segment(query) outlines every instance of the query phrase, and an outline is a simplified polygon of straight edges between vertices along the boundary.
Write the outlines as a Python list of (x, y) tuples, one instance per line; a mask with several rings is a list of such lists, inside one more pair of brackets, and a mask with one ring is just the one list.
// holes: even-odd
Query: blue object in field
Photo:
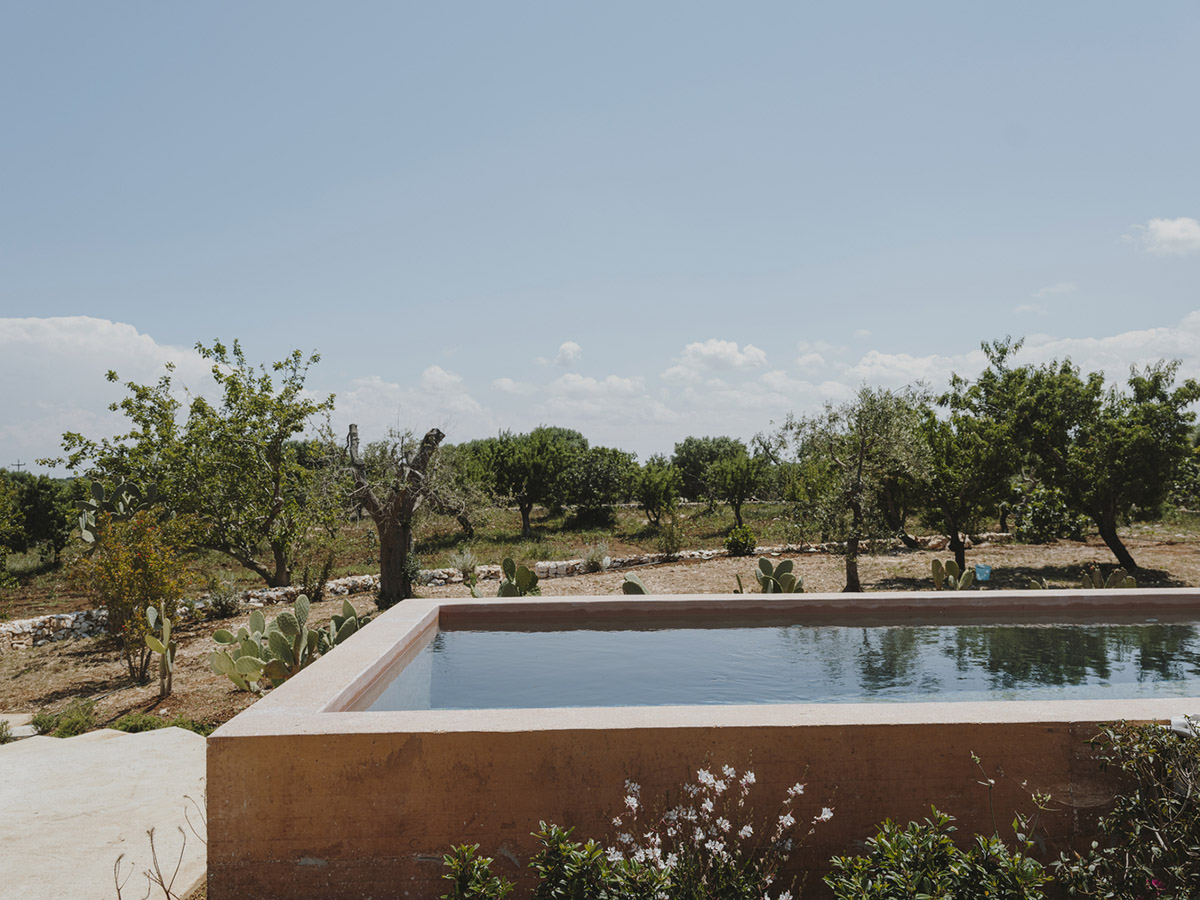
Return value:
[(990, 581), (990, 579), (992, 568), (990, 565), (976, 564), (974, 568), (975, 570), (975, 580), (982, 582)]

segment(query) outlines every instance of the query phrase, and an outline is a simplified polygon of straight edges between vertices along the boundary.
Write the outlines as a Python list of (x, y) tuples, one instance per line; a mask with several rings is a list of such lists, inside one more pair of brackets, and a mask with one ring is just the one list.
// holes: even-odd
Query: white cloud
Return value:
[(1046, 315), (1046, 310), (1042, 305), (1035, 303), (1028, 303), (1019, 305), (1014, 308), (1014, 312), (1027, 314), (1029, 313), (1041, 315)]
[(1053, 295), (1069, 293), (1073, 293), (1079, 290), (1075, 282), (1060, 282), (1041, 288), (1032, 295), (1035, 297), (1043, 297)]
[(1181, 217), (1173, 219), (1156, 218), (1150, 220), (1144, 225), (1134, 225), (1125, 237), (1129, 240), (1140, 244), (1150, 253), (1161, 256), (1184, 255), (1200, 251), (1200, 221), (1191, 217)]
[(962, 374), (979, 372), (986, 364), (986, 359), (981, 350), (949, 356), (934, 354), (919, 356), (907, 354), (890, 354), (872, 350), (846, 372), (856, 384), (860, 383), (889, 388), (898, 387), (920, 381), (936, 385), (946, 382), (953, 371)]
[(499, 391), (508, 394), (520, 396), (532, 394), (537, 392), (538, 388), (530, 383), (519, 382), (507, 377), (503, 377), (493, 380), (492, 387)]
[(580, 345), (572, 341), (568, 341), (561, 344), (555, 359), (555, 364), (559, 366), (570, 366), (579, 360), (581, 356), (581, 349)]
[(94, 317), (0, 318), (0, 424), (0, 466), (59, 454), (62, 433), (76, 431), (95, 438), (112, 436), (130, 429), (123, 415), (108, 411), (108, 406), (127, 395), (123, 386), (105, 381), (105, 372), (115, 370), (122, 382), (153, 383), (164, 373), (167, 362), (175, 365), (174, 384), (205, 394), (211, 389), (210, 363), (190, 348), (161, 344), (127, 324)]
[(435, 425), (450, 431), (452, 427), (467, 426), (475, 433), (492, 425), (492, 416), (467, 391), (460, 376), (433, 365), (422, 372), (415, 387), (388, 381), (376, 374), (353, 379), (350, 390), (338, 392), (334, 416), (335, 430), (340, 433), (350, 421), (358, 424), (365, 441), (383, 438), (390, 429), (419, 431)]
[(712, 338), (705, 341), (688, 344), (674, 366), (663, 372), (662, 377), (669, 382), (676, 383), (696, 382), (702, 379), (706, 373), (735, 371), (760, 367), (766, 364), (766, 352), (748, 343), (740, 349), (736, 342)]
[(802, 354), (795, 361), (796, 366), (802, 373), (809, 374), (814, 374), (828, 367), (828, 364), (822, 354), (817, 352), (807, 352)]
[(677, 414), (661, 400), (647, 391), (644, 378), (612, 375), (599, 379), (574, 373), (566, 373), (546, 386), (547, 399), (542, 409), (547, 415), (559, 417), (577, 425), (590, 419), (608, 423), (674, 422), (678, 418)]
[(858, 329), (852, 334), (856, 338), (863, 339), (871, 336), (872, 332), (867, 329)]
[(579, 361), (582, 355), (582, 350), (579, 344), (573, 341), (567, 341), (561, 344), (554, 358), (537, 357), (535, 361), (540, 365), (552, 365), (562, 367), (569, 367)]

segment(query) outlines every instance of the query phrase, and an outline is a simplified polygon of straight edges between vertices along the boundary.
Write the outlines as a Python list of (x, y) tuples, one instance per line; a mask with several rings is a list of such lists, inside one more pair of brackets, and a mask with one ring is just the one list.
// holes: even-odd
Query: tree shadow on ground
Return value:
[[(1044, 582), (1052, 588), (1078, 588), (1085, 566), (1075, 563), (1068, 565), (1019, 566), (993, 567), (990, 580), (986, 582), (975, 582), (972, 590), (984, 585), (991, 589), (1029, 589), (1032, 581)], [(873, 589), (902, 591), (933, 590), (932, 574), (924, 576), (891, 576), (873, 583)], [(1139, 588), (1158, 587), (1188, 587), (1187, 583), (1162, 570), (1143, 568), (1132, 573)], [(1116, 563), (1104, 563), (1097, 566), (1105, 580), (1118, 567)]]

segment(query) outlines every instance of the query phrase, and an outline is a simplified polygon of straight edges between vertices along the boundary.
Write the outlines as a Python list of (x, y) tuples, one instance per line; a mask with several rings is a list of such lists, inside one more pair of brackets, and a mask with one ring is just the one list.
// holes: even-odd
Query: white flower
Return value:
[(640, 785), (632, 780), (626, 780), (625, 785), (626, 791), (631, 794), (636, 795), (640, 794)]
[(631, 812), (636, 812), (639, 806), (639, 801), (637, 797), (631, 794), (624, 797), (625, 804)]
[(781, 828), (788, 828), (795, 824), (795, 820), (792, 814), (788, 812), (779, 817), (778, 823)]
[(725, 847), (724, 843), (718, 840), (714, 839), (709, 841), (705, 844), (705, 848), (715, 855), (721, 854), (724, 851)]
[(833, 814), (832, 808), (824, 807), (819, 815), (815, 816), (813, 820), (814, 823), (827, 821), (832, 818)]
[(620, 833), (617, 837), (618, 843), (629, 845), (633, 845), (634, 839), (630, 833)]
[(723, 832), (727, 833), (731, 827), (731, 823), (723, 817), (718, 817), (715, 824)]
[(714, 782), (714, 778), (708, 770), (704, 769), (700, 769), (697, 773), (697, 780), (702, 785), (710, 785)]
[(725, 780), (716, 780), (713, 785), (714, 790), (718, 793), (722, 793), (727, 789), (728, 785)]
[(621, 827), (623, 823), (621, 817), (614, 817), (612, 820), (612, 825), (615, 827)]
[(741, 779), (741, 784), (745, 786), (756, 783), (756, 777), (754, 771), (746, 771)]
[(705, 813), (712, 813), (714, 810), (714, 804), (711, 798), (706, 798), (701, 805), (701, 810)]
[(778, 900), (792, 900), (792, 895), (790, 890), (786, 890), (780, 894)]
[(622, 852), (614, 848), (610, 848), (606, 854), (608, 861), (614, 863), (622, 861), (624, 858)]
[(693, 842), (697, 845), (702, 844), (706, 838), (706, 835), (703, 829), (697, 828), (694, 833), (693, 838)]
[(753, 829), (751, 825), (747, 823), (738, 833), (738, 837), (744, 839), (749, 837), (753, 835)]
[(731, 779), (736, 777), (736, 770), (730, 766), (726, 765), (722, 767), (722, 772), (726, 777)]
[(673, 868), (677, 865), (678, 857), (676, 853), (672, 852), (666, 856), (665, 863), (667, 868)]
[(805, 784), (797, 783), (787, 790), (788, 797), (795, 797), (803, 794), (805, 790)]

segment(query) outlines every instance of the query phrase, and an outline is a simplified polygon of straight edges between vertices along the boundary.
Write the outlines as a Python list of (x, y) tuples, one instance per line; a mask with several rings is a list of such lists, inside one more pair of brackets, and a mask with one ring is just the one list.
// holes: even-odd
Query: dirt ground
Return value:
[[(103, 638), (69, 641), (0, 654), (0, 710), (8, 712), (54, 711), (76, 696), (97, 700), (95, 712), (101, 725), (133, 710), (171, 717), (182, 716), (207, 724), (221, 724), (256, 700), (255, 695), (235, 690), (230, 682), (209, 669), (208, 656), (216, 646), (210, 636), (218, 627), (235, 628), (246, 616), (231, 620), (188, 623), (177, 632), (180, 646), (173, 694), (160, 702), (156, 681), (143, 685), (132, 684), (114, 643)], [(738, 573), (747, 589), (757, 588), (753, 575), (757, 557), (682, 562), (542, 581), (543, 596), (610, 594), (618, 592), (626, 571), (635, 571), (652, 593), (728, 593), (735, 589)], [(1084, 565), (1097, 563), (1106, 574), (1113, 566), (1111, 553), (1097, 539), (1085, 544), (1066, 542), (1049, 545), (981, 545), (968, 551), (968, 564), (983, 563), (993, 566), (992, 582), (979, 588), (1024, 588), (1031, 578), (1045, 579), (1051, 585), (1074, 586)], [(1173, 535), (1161, 533), (1128, 537), (1128, 546), (1143, 568), (1136, 574), (1139, 586), (1200, 586), (1200, 541), (1192, 534)], [(867, 590), (909, 590), (930, 587), (931, 559), (949, 557), (946, 552), (896, 550), (859, 559), (861, 578)], [(844, 585), (844, 559), (823, 553), (790, 554), (808, 592), (840, 591)], [(341, 609), (342, 597), (313, 605), (311, 621), (319, 626)], [(468, 594), (463, 584), (421, 589), (424, 597), (462, 597)], [(360, 613), (374, 611), (373, 597), (364, 594), (349, 598)], [(484, 595), (495, 594), (495, 581), (480, 583)]]

